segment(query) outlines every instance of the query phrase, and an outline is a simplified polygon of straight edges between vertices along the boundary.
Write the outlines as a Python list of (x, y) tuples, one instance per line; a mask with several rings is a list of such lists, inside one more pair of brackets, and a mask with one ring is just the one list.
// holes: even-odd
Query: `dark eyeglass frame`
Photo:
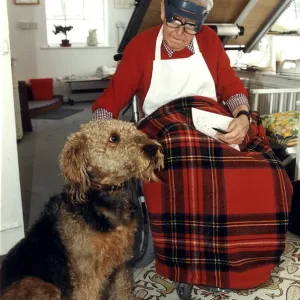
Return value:
[[(185, 32), (189, 34), (194, 35), (198, 32), (196, 31), (197, 27), (197, 24), (187, 22), (183, 22), (179, 19), (177, 17), (173, 17), (172, 19), (172, 22), (169, 22), (166, 21), (167, 26), (170, 26), (168, 27), (176, 29), (183, 26)], [(193, 29), (186, 28), (186, 25), (192, 26), (194, 27), (194, 31)], [(177, 24), (171, 23), (175, 21), (177, 21), (181, 23), (182, 24)]]

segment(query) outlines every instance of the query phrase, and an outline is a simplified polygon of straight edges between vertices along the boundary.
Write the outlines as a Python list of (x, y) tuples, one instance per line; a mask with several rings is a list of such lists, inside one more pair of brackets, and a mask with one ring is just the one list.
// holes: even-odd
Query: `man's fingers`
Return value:
[(222, 134), (220, 133), (216, 134), (216, 137), (223, 142), (229, 144), (241, 144), (244, 140), (247, 134), (249, 127), (245, 126), (244, 124), (240, 122), (236, 119), (232, 120), (234, 121), (231, 121), (227, 129), (227, 131), (229, 131), (230, 132), (226, 134)]
[(217, 138), (224, 142), (228, 144), (238, 144), (242, 143), (245, 138), (245, 135), (240, 133), (236, 135), (237, 134), (235, 134), (231, 136), (228, 135), (233, 133), (230, 133), (225, 135), (221, 134), (217, 135)]
[(231, 132), (227, 134), (218, 134), (216, 135), (217, 137), (218, 138), (226, 142), (226, 143), (230, 143), (231, 141), (235, 141), (240, 137), (240, 133), (238, 131), (234, 131), (232, 132)]

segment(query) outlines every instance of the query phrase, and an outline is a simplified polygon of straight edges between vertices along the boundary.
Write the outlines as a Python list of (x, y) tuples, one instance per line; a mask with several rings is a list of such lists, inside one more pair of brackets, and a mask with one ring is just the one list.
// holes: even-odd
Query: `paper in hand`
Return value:
[[(217, 131), (212, 128), (219, 128), (226, 131), (230, 123), (233, 119), (233, 118), (213, 113), (198, 109), (194, 108), (192, 108), (192, 116), (194, 125), (197, 130), (221, 142), (216, 136), (217, 132)], [(240, 151), (239, 145), (233, 144), (232, 143), (231, 147), (239, 151)]]

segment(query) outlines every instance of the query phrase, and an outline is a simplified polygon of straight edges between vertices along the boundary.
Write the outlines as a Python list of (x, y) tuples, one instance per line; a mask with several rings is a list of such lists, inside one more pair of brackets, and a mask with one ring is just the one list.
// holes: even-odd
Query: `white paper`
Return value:
[[(198, 109), (194, 108), (192, 108), (192, 116), (194, 125), (197, 130), (203, 133), (208, 136), (213, 138), (221, 142), (216, 136), (217, 132), (212, 128), (218, 128), (226, 131), (229, 125), (229, 124), (233, 119), (233, 118), (213, 113)], [(239, 151), (240, 151), (239, 145), (233, 144), (232, 143), (231, 147)]]

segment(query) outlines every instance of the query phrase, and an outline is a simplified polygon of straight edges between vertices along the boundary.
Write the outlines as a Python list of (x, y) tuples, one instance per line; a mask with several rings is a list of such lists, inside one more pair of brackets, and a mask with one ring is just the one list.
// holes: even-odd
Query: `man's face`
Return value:
[[(163, 22), (163, 26), (164, 40), (171, 49), (175, 51), (179, 51), (187, 47), (192, 40), (194, 36), (194, 35), (185, 32), (183, 25), (178, 28), (172, 28), (166, 24), (165, 18), (165, 14), (164, 1), (161, 1), (161, 17)], [(180, 20), (183, 23), (188, 23), (195, 24), (195, 22), (191, 20), (188, 20), (179, 16), (176, 16), (176, 19)]]

